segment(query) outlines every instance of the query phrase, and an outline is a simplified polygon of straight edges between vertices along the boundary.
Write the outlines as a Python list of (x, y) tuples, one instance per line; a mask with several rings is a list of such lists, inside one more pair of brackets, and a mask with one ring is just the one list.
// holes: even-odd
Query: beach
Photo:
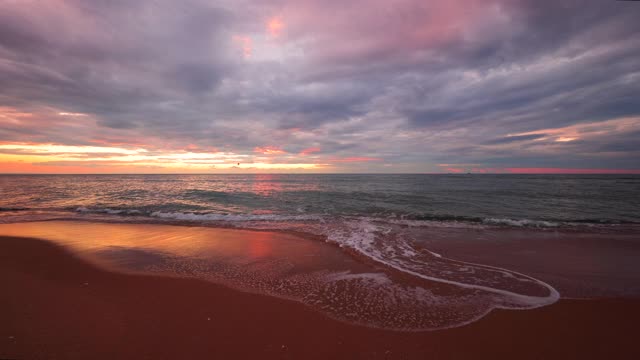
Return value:
[(69, 250), (74, 254), (100, 267), (121, 273), (190, 278), (196, 278), (242, 291), (296, 301), (315, 311), (344, 322), (389, 330), (416, 331), (447, 329), (472, 323), (487, 315), (493, 309), (531, 309), (552, 304), (558, 300), (559, 292), (543, 281), (509, 269), (460, 261), (424, 250), (415, 249), (409, 262), (400, 263), (393, 257), (379, 258), (375, 249), (383, 247), (389, 253), (396, 251), (411, 251), (389, 241), (375, 246), (372, 251), (362, 253), (358, 248), (345, 247), (306, 235), (277, 231), (253, 230), (180, 225), (75, 221), (41, 221), (0, 225), (0, 235), (47, 239)]
[(637, 197), (640, 178), (630, 176), (283, 175), (149, 175), (17, 176), (0, 176), (5, 194), (0, 211), (0, 359), (67, 358), (191, 358), (482, 359), (639, 358), (640, 352), (634, 341), (640, 314), (640, 221)]
[(411, 332), (376, 329), (335, 320), (298, 302), (232, 289), (226, 286), (195, 279), (118, 272), (98, 266), (49, 241), (3, 236), (0, 240), (0, 273), (3, 289), (0, 299), (0, 358), (226, 358), (360, 358), (364, 359), (463, 358), (637, 358), (640, 354), (634, 335), (640, 316), (640, 301), (633, 299), (562, 300), (552, 305), (525, 311), (495, 310), (480, 320), (464, 326), (444, 330)]

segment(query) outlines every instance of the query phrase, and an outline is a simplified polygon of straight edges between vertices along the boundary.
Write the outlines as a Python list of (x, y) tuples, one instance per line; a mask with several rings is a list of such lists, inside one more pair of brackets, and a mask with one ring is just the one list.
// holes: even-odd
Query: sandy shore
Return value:
[(80, 259), (50, 242), (24, 238), (0, 237), (0, 358), (18, 359), (33, 358), (172, 358), (323, 358), (373, 359), (454, 358), (640, 358), (640, 349), (636, 341), (637, 325), (640, 320), (640, 300), (563, 300), (551, 306), (528, 311), (495, 311), (478, 322), (455, 329), (415, 333), (387, 331), (351, 325), (333, 320), (298, 303), (261, 295), (244, 293), (204, 281), (117, 273), (99, 268)]

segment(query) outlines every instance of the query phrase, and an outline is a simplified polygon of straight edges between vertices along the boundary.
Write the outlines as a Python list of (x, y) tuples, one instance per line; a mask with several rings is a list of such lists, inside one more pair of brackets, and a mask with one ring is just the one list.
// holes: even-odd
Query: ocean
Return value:
[(2, 221), (12, 221), (16, 218), (43, 217), (50, 215), (56, 217), (101, 214), (147, 217), (152, 220), (224, 221), (234, 223), (244, 221), (331, 220), (337, 218), (432, 222), (505, 226), (550, 227), (614, 224), (640, 224), (640, 175), (444, 175), (6, 175), (0, 176), (0, 206)]
[[(397, 175), (262, 175), (0, 175), (0, 234), (39, 236), (45, 233), (70, 246), (87, 247), (92, 240), (99, 256), (134, 270), (187, 273), (246, 290), (295, 299), (342, 320), (378, 327), (406, 330), (428, 330), (462, 325), (480, 318), (494, 308), (525, 309), (551, 304), (560, 298), (640, 297), (640, 175), (491, 175), (487, 174)], [(206, 227), (275, 231), (284, 235), (259, 245), (266, 256), (246, 257), (214, 255)], [(287, 237), (292, 234), (308, 239), (308, 248)], [(301, 257), (333, 259), (330, 266), (316, 260), (300, 261)], [(109, 234), (111, 228), (99, 224), (120, 224), (119, 233)], [(173, 225), (158, 231), (158, 225)], [(281, 250), (267, 252), (265, 246)]]

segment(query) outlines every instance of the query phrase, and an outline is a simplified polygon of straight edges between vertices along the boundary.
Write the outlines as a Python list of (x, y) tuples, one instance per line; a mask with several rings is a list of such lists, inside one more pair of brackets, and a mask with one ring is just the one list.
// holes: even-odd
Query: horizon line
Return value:
[(310, 172), (304, 173), (300, 172), (284, 173), (255, 173), (251, 172), (243, 173), (0, 173), (0, 176), (5, 175), (640, 175), (640, 170), (631, 170), (628, 172), (617, 171), (611, 172), (543, 172), (538, 173), (532, 172), (456, 172), (400, 172), (396, 173), (376, 172), (328, 173), (316, 173)]

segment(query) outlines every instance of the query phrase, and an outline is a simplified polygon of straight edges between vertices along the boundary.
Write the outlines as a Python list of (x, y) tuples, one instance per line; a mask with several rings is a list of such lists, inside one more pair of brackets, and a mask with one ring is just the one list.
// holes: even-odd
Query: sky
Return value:
[(170, 0), (0, 0), (0, 173), (286, 173), (309, 172), (340, 173), (447, 173), (451, 172), (528, 173), (640, 173), (640, 2), (623, 1), (503, 0), (236, 0), (230, 1)]

